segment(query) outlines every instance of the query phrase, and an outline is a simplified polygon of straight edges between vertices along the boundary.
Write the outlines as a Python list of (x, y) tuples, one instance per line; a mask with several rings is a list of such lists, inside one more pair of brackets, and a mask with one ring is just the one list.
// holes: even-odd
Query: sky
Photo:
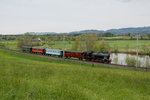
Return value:
[(0, 0), (0, 34), (10, 34), (30, 32), (67, 32), (83, 30), (90, 29), (104, 30), (111, 29), (116, 28), (114, 29), (129, 27), (139, 27), (150, 26), (150, 0)]

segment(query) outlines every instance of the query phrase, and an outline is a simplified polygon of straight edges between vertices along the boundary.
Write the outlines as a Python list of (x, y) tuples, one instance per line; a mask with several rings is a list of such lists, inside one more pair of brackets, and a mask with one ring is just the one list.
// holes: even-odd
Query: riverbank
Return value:
[[(115, 52), (117, 51), (112, 51), (109, 53), (122, 53), (127, 54), (136, 55), (137, 53), (137, 51), (135, 50), (130, 50), (128, 51), (123, 50), (119, 51)], [(146, 55), (150, 56), (150, 52), (148, 53), (147, 53), (143, 51), (138, 51), (138, 54), (141, 55)]]

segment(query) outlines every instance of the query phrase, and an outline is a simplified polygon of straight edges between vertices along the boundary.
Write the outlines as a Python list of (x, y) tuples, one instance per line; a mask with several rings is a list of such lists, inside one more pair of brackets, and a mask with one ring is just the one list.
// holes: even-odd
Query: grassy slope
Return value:
[(97, 66), (93, 67), (87, 64), (81, 64), (70, 62), (58, 60), (54, 60), (21, 54), (9, 52), (8, 51), (0, 50), (0, 96), (1, 100), (49, 100), (73, 100), (71, 99), (82, 100), (110, 100), (148, 100), (150, 97), (150, 72), (135, 71), (112, 68), (108, 68), (103, 66)]

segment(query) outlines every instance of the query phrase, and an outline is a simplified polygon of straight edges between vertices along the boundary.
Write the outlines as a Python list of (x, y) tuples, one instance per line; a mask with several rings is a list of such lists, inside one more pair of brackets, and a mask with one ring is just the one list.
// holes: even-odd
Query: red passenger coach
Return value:
[(84, 53), (83, 52), (73, 51), (65, 51), (65, 56), (68, 57), (73, 57), (81, 59), (84, 58)]
[(32, 48), (32, 52), (34, 53), (38, 53), (45, 54), (45, 49), (36, 48)]

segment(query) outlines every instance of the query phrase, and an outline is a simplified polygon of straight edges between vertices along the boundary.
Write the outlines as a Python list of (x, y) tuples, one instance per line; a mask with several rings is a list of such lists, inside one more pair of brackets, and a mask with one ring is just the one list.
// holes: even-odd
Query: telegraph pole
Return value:
[(65, 32), (63, 35), (63, 46), (64, 44), (63, 49), (63, 59), (65, 59)]
[(6, 37), (7, 41), (7, 50), (8, 48), (8, 36)]
[(24, 36), (25, 34), (25, 46), (27, 46), (27, 34), (25, 32)]
[(136, 69), (138, 66), (138, 40), (139, 36), (138, 38), (139, 34), (138, 32), (137, 37), (137, 51), (136, 56), (137, 54), (136, 63)]

